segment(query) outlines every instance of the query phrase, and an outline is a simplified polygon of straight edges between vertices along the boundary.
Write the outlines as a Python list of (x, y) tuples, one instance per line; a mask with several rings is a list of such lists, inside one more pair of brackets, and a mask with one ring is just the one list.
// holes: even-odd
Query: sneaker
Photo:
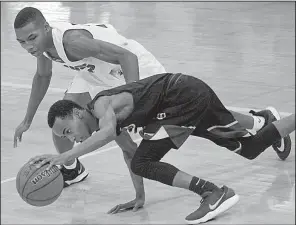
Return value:
[(63, 176), (64, 182), (64, 188), (69, 186), (75, 183), (81, 182), (82, 181), (88, 176), (88, 172), (86, 171), (84, 167), (78, 159), (77, 160), (77, 164), (75, 168), (73, 169), (68, 169), (63, 166), (62, 165), (61, 169), (60, 169)]
[(239, 199), (239, 196), (235, 194), (233, 190), (225, 186), (223, 186), (223, 187), (212, 192), (208, 192), (203, 195), (202, 198), (200, 206), (198, 209), (189, 215), (185, 219), (188, 224), (197, 224), (209, 221), (210, 220), (229, 209), (237, 203)]
[[(284, 143), (282, 143), (282, 139), (278, 140), (276, 140), (272, 146), (273, 148), (276, 152), (280, 159), (284, 160), (289, 156), (291, 149), (291, 140), (289, 134), (287, 137), (283, 138)], [(280, 120), (280, 115), (278, 111), (273, 107), (268, 107), (264, 110), (263, 110), (256, 112), (252, 110), (251, 109), (250, 113), (255, 116), (260, 116), (265, 118), (265, 123), (263, 127), (267, 126), (266, 125), (278, 120)], [(282, 145), (284, 145), (284, 149), (282, 150), (280, 149)]]

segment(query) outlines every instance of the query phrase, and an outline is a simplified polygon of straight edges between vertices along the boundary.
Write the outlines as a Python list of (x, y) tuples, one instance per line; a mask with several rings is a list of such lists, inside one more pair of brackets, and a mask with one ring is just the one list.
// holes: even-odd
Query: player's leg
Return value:
[(266, 109), (256, 112), (252, 110), (249, 112), (253, 115), (249, 115), (241, 113), (231, 110), (229, 110), (236, 120), (244, 127), (249, 130), (258, 131), (268, 124), (272, 122), (280, 119), (280, 116), (278, 111), (273, 107), (267, 107)]
[(230, 110), (229, 110), (235, 119), (244, 127), (249, 130), (252, 130), (257, 131), (261, 129), (264, 125), (265, 121), (265, 118), (263, 117), (254, 116), (244, 114)]
[(160, 161), (167, 152), (172, 148), (176, 148), (170, 138), (166, 138), (158, 140), (143, 140), (140, 144), (131, 162), (131, 169), (135, 174), (148, 179), (157, 181), (170, 186), (186, 189), (198, 194), (202, 197), (202, 202), (199, 208), (194, 212), (187, 216), (186, 221), (192, 224), (196, 224), (210, 220), (219, 214), (225, 211), (237, 203), (239, 197), (235, 194), (233, 190), (225, 186), (224, 185), (221, 189), (211, 182), (189, 174), (180, 170), (174, 166), (168, 163)]
[[(67, 162), (66, 164), (62, 166), (61, 171), (63, 175), (64, 181), (64, 187), (67, 187), (72, 184), (83, 181), (88, 175), (88, 173), (85, 169), (81, 162), (77, 159), (72, 160)], [(80, 93), (69, 93), (67, 92), (64, 97), (64, 99), (70, 100), (75, 102), (83, 107), (85, 107), (87, 103), (91, 101), (91, 98), (89, 93), (88, 92)], [(68, 139), (59, 137), (52, 133), (52, 135), (53, 141), (57, 151), (61, 153), (65, 152), (73, 148), (74, 144), (74, 142), (72, 142)]]
[[(205, 138), (210, 140), (219, 145), (237, 153), (246, 158), (250, 159), (254, 159), (260, 154), (267, 148), (285, 136), (280, 136), (282, 135), (287, 135), (294, 129), (293, 125), (288, 125), (288, 122), (284, 123), (287, 119), (289, 123), (293, 122), (293, 116), (286, 119), (281, 124), (281, 120), (268, 123), (253, 136), (244, 128), (224, 106), (216, 94), (212, 90), (212, 100), (205, 113), (203, 119), (200, 120), (192, 134), (193, 135)], [(281, 130), (281, 135), (280, 135), (274, 127), (273, 123), (277, 124)]]
[[(256, 111), (252, 110), (249, 112), (253, 115), (247, 115), (236, 112), (229, 110), (237, 121), (243, 126), (254, 133), (258, 132), (260, 130), (265, 126), (271, 123), (280, 119), (280, 115), (278, 111), (273, 107), (268, 107), (265, 109), (260, 111), (254, 112)], [(272, 146), (278, 155), (280, 159), (285, 160), (288, 156), (290, 152), (291, 148), (291, 140), (289, 135), (275, 142)]]
[[(258, 112), (251, 111), (251, 113), (256, 114), (253, 116), (243, 115), (243, 114), (232, 111), (227, 110), (226, 108), (217, 96), (213, 90), (211, 90), (213, 100), (210, 107), (208, 107), (206, 115), (207, 119), (205, 117), (201, 123), (197, 125), (197, 129), (193, 132), (193, 136), (194, 135), (206, 138), (211, 140), (217, 144), (221, 146), (225, 147), (233, 151), (238, 151), (240, 144), (235, 138), (246, 136), (250, 136), (248, 130), (256, 128), (257, 132), (278, 119), (278, 113), (273, 107), (269, 107), (265, 110)], [(281, 159), (284, 160), (289, 156), (291, 148), (291, 141), (289, 135), (283, 138), (284, 142), (284, 150), (282, 151), (278, 150), (279, 145), (278, 142), (281, 138), (277, 139), (272, 145), (273, 148)]]
[(250, 159), (254, 159), (257, 157), (269, 147), (277, 140), (286, 136), (295, 131), (295, 114), (286, 117), (280, 120), (272, 122), (273, 123), (269, 124), (260, 130), (256, 135), (246, 138), (240, 138), (239, 141), (241, 142), (242, 146), (241, 150), (239, 152), (240, 155), (246, 158)]

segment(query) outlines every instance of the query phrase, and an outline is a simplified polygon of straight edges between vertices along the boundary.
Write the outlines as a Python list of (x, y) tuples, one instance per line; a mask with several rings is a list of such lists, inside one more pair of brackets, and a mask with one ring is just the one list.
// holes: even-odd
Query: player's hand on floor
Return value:
[(34, 157), (31, 159), (30, 160), (30, 164), (36, 164), (36, 167), (39, 168), (46, 164), (49, 164), (47, 168), (48, 169), (55, 165), (62, 165), (66, 164), (69, 160), (69, 159), (66, 154), (55, 155), (51, 154), (44, 154), (46, 155), (42, 155)]
[(23, 122), (16, 128), (14, 136), (14, 148), (17, 147), (17, 143), (18, 141), (21, 142), (22, 140), (22, 136), (24, 132), (28, 130), (31, 124), (25, 121), (21, 121)]
[(129, 202), (122, 204), (117, 205), (110, 210), (109, 209), (108, 214), (114, 214), (120, 212), (118, 211), (126, 210), (130, 210), (134, 211), (134, 212), (143, 207), (143, 206), (145, 202), (145, 197), (141, 197), (143, 198), (137, 198)]

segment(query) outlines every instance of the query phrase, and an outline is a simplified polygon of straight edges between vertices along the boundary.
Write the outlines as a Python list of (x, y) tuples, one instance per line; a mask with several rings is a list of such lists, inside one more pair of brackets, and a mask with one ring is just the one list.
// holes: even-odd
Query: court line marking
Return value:
[[(80, 157), (78, 158), (81, 159), (91, 156), (99, 154), (106, 152), (107, 152), (114, 149), (119, 148), (119, 146), (117, 145), (113, 146), (112, 146), (105, 149), (95, 151), (87, 154)], [(11, 177), (13, 178), (4, 179), (6, 180), (1, 180), (1, 184), (7, 183), (8, 182), (13, 181), (17, 178), (15, 177)], [(138, 142), (143, 139), (141, 138), (137, 138), (139, 139), (135, 139), (134, 142)]]
[[(18, 84), (7, 82), (1, 82), (1, 86), (12, 87), (16, 88), (20, 88), (31, 89), (31, 87), (30, 85), (22, 84)], [(91, 156), (107, 152), (113, 149), (118, 148), (118, 146), (117, 145), (105, 149), (96, 151), (82, 156), (79, 158), (82, 159)], [(230, 106), (226, 106), (227, 109), (239, 112), (248, 112), (252, 109), (249, 108), (235, 107)], [(65, 89), (48, 87), (48, 91), (57, 92), (65, 92)], [(12, 181), (16, 179), (16, 177), (12, 177), (4, 180), (1, 180), (1, 184), (3, 184)], [(285, 112), (279, 112), (281, 116), (288, 116), (292, 114), (293, 113)], [(136, 142), (140, 141), (142, 139), (135, 139), (137, 140), (133, 140)]]

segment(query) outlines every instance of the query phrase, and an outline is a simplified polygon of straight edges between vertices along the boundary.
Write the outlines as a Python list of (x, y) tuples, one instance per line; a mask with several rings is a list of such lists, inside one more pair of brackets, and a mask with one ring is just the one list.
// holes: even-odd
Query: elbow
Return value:
[(137, 55), (134, 54), (134, 53), (127, 51), (127, 52), (123, 54), (123, 59), (127, 60), (129, 64), (130, 63), (138, 64), (138, 59)]
[(123, 155), (125, 162), (129, 165), (130, 165), (132, 160), (133, 156), (130, 152), (126, 151), (123, 151)]
[(136, 55), (133, 53), (132, 52), (130, 56), (134, 62), (138, 65), (138, 59), (137, 55)]

